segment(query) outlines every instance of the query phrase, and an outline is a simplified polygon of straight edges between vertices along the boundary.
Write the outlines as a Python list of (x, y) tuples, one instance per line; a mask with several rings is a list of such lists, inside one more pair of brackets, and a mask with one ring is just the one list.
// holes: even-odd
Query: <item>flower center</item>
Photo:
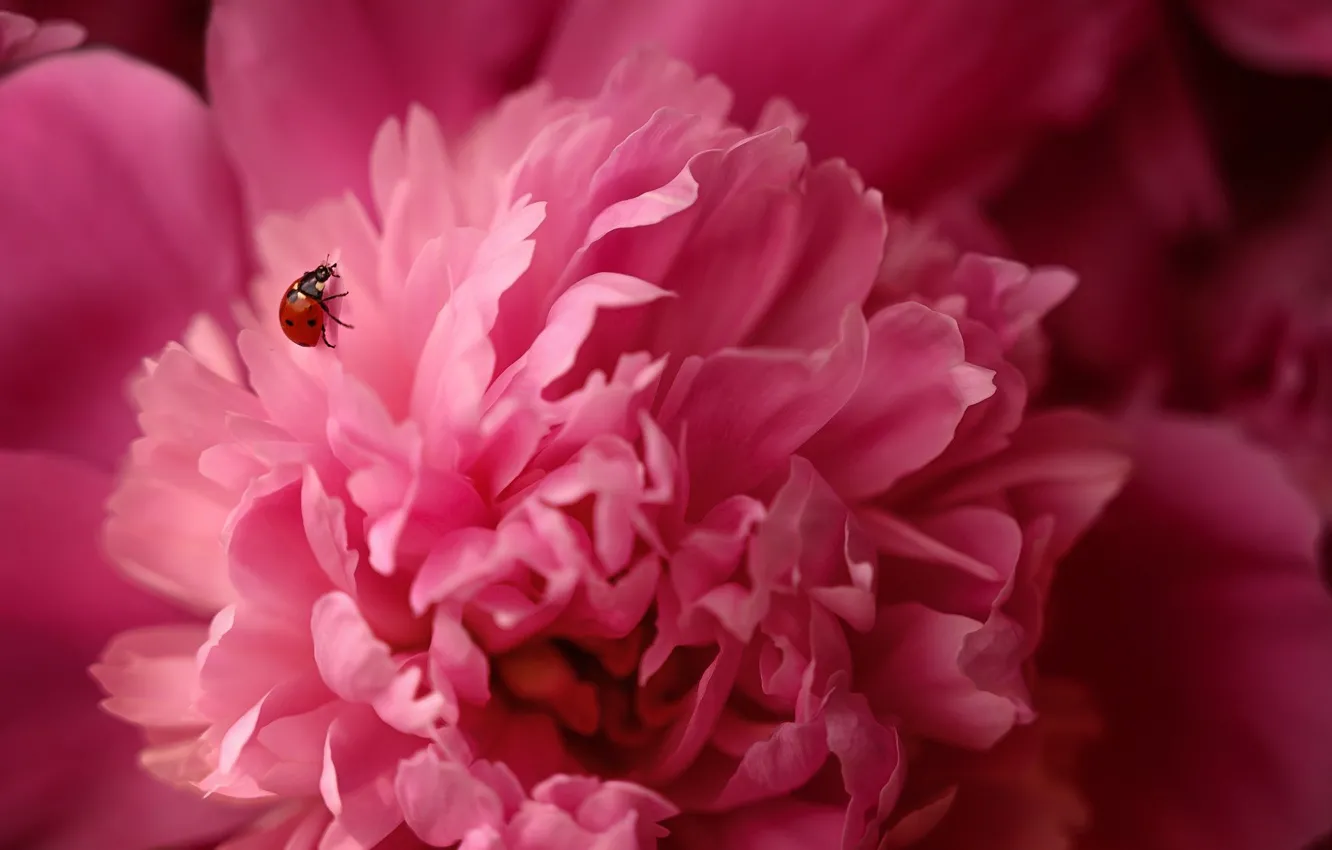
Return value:
[(651, 614), (630, 633), (620, 639), (548, 638), (535, 639), (493, 659), (491, 692), (521, 708), (543, 712), (561, 724), (568, 752), (597, 775), (623, 775), (639, 760), (636, 753), (655, 744), (673, 723), (686, 713), (693, 690), (715, 655), (715, 648), (678, 647), (653, 674), (640, 683), (640, 660), (652, 637)]

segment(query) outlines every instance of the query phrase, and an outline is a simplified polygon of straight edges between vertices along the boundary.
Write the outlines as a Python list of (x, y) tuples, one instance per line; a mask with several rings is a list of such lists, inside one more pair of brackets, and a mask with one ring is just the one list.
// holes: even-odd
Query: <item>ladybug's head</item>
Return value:
[(326, 263), (318, 266), (314, 271), (314, 275), (317, 281), (321, 283), (328, 281), (332, 277), (338, 277), (337, 268), (337, 263), (328, 264)]

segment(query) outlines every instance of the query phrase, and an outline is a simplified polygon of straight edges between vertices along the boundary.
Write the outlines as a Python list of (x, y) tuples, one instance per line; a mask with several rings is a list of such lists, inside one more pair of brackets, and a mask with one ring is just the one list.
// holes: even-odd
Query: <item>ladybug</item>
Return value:
[(327, 302), (346, 296), (345, 292), (334, 295), (324, 295), (329, 279), (340, 276), (337, 272), (337, 263), (330, 264), (326, 262), (296, 279), (285, 292), (279, 307), (278, 316), (283, 333), (295, 344), (305, 347), (316, 346), (321, 339), (327, 347), (333, 348), (326, 335), (326, 317), (346, 328), (354, 327), (335, 317), (327, 306)]

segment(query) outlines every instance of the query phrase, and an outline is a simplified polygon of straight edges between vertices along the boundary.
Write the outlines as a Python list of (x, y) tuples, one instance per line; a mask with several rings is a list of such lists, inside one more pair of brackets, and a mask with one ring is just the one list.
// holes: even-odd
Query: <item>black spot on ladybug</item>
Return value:
[(307, 324), (311, 327), (315, 327), (316, 323), (316, 320), (312, 319), (308, 320)]
[(294, 326), (294, 322), (292, 320), (288, 319), (286, 321), (285, 319), (285, 324), (289, 326)]

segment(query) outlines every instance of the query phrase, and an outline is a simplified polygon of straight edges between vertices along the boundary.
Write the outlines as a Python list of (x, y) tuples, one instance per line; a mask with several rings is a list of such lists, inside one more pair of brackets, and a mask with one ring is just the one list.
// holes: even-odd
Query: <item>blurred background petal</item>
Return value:
[(241, 167), (254, 209), (298, 211), (317, 201), (352, 191), (369, 203), (368, 153), (376, 131), (389, 115), (403, 116), (409, 103), (418, 102), (433, 112), (447, 134), (457, 135), (508, 91), (530, 82), (553, 15), (561, 0), (392, 0), (370, 3), (359, 0), (216, 0), (207, 40), (207, 88), (229, 145)]
[(46, 454), (0, 451), (0, 536), (6, 543), (0, 576), (0, 672), (6, 687), (0, 706), (0, 744), (7, 766), (0, 774), (0, 846), (38, 850), (135, 850), (186, 845), (227, 833), (239, 822), (236, 808), (202, 803), (196, 796), (167, 787), (140, 769), (136, 755), (142, 744), (139, 732), (99, 709), (100, 692), (87, 670), (110, 638), (124, 629), (182, 619), (173, 607), (131, 586), (100, 556), (99, 545), (104, 501), (111, 489), (112, 477), (81, 462)]
[(1233, 428), (1179, 419), (1131, 422), (1138, 470), (1119, 500), (1063, 564), (1055, 583), (1043, 671), (1087, 683), (1104, 717), (1105, 738), (1090, 754), (1082, 772), (1093, 807), (1091, 847), (1149, 850), (1273, 850), (1302, 847), (1328, 829), (1332, 816), (1332, 677), (1332, 603), (1318, 573), (1319, 520), (1271, 455), (1245, 442)]
[(247, 275), (247, 237), (237, 187), (204, 105), (184, 84), (158, 70), (110, 52), (93, 50), (47, 58), (30, 64), (0, 80), (0, 179), (6, 201), (0, 208), (0, 255), (5, 281), (0, 290), (0, 446), (60, 451), (109, 469), (122, 455), (135, 427), (124, 384), (144, 356), (155, 353), (201, 309), (223, 314)]

